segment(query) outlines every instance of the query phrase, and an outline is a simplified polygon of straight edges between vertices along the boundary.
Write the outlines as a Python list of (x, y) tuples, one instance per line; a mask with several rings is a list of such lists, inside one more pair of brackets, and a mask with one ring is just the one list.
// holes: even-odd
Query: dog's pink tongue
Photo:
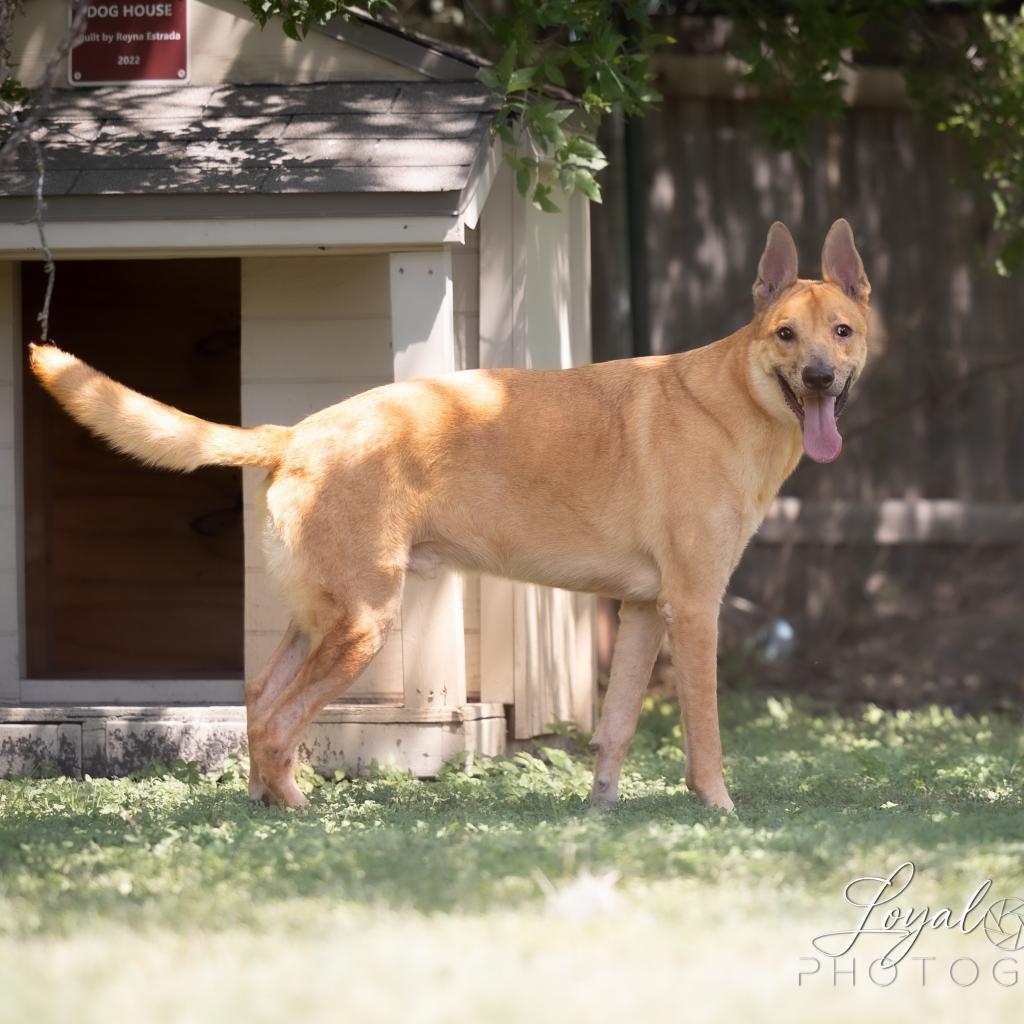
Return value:
[(837, 428), (835, 414), (835, 397), (806, 394), (804, 400), (803, 447), (807, 455), (816, 462), (827, 463), (834, 461), (840, 454), (842, 447), (842, 439)]

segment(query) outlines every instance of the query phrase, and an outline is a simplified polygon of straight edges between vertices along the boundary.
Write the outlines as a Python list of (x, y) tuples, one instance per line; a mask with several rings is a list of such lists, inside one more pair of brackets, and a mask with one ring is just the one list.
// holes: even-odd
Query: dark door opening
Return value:
[[(241, 471), (207, 467), (187, 476), (147, 468), (113, 451), (72, 421), (37, 384), (26, 366), (24, 374), (24, 474), (27, 673), (30, 678), (239, 678), (243, 671), (244, 572)], [(240, 266), (237, 260), (61, 262), (58, 267), (50, 320), (50, 336), (64, 348), (131, 387), (203, 418), (238, 424), (240, 412)], [(41, 264), (22, 264), (23, 335), (26, 342), (36, 337), (45, 281)]]

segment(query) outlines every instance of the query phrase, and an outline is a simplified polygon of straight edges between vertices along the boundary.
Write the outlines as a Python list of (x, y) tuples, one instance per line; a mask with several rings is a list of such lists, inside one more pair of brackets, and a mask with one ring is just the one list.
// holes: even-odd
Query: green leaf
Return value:
[(555, 213), (560, 212), (560, 208), (554, 202), (550, 197), (552, 190), (551, 186), (538, 182), (534, 190), (533, 197), (533, 202), (534, 206), (544, 212), (551, 212)]
[(495, 129), (496, 133), (503, 143), (510, 148), (515, 147), (516, 141), (513, 131), (507, 122), (501, 122), (496, 125)]
[(12, 104), (18, 104), (27, 98), (30, 94), (30, 90), (19, 81), (13, 77), (9, 77), (0, 84), (0, 101)]
[(518, 191), (524, 196), (528, 194), (532, 180), (533, 172), (531, 168), (526, 161), (520, 160), (517, 164), (515, 169), (516, 183)]
[(607, 159), (601, 150), (593, 143), (581, 136), (574, 136), (566, 148), (565, 159), (578, 167), (584, 168), (594, 172), (601, 170), (608, 165)]
[(547, 61), (543, 66), (544, 75), (547, 80), (555, 85), (565, 88), (566, 81), (560, 67), (552, 61)]
[(602, 203), (602, 198), (600, 187), (590, 172), (586, 170), (578, 170), (575, 175), (575, 187), (592, 201), (596, 203)]
[(534, 67), (524, 67), (514, 71), (508, 81), (506, 87), (507, 92), (513, 92), (522, 91), (531, 88), (534, 83), (534, 77), (537, 69)]
[(582, 70), (589, 70), (591, 63), (590, 59), (578, 45), (569, 49), (569, 59), (574, 65)]
[(503, 88), (495, 69), (485, 67), (479, 69), (477, 73), (477, 79), (493, 91), (499, 91)]
[(517, 43), (513, 40), (506, 48), (501, 57), (494, 68), (494, 72), (498, 81), (501, 85), (502, 90), (505, 91), (507, 85), (512, 75), (517, 53)]

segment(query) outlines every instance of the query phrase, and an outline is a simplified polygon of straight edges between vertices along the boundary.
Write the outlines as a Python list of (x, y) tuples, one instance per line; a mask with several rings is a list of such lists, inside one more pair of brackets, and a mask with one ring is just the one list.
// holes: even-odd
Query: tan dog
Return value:
[(560, 371), (474, 371), (377, 388), (315, 414), (293, 427), (268, 426), (246, 429), (209, 423), (139, 395), (56, 348), (32, 346), (31, 364), (38, 378), (76, 420), (124, 452), (155, 466), (186, 471), (208, 464), (266, 467), (266, 558), (294, 619), (265, 669), (246, 686), (252, 797), (305, 805), (294, 778), (295, 747), (307, 725), (326, 704), (340, 697), (380, 649), (400, 606), (405, 574), (443, 564), (623, 599), (621, 624), (603, 716), (594, 738), (598, 751), (592, 799), (612, 802), (654, 661), (667, 626), (677, 674), (688, 759), (686, 781), (706, 804), (733, 809), (723, 778), (717, 707), (716, 657), (718, 608), (732, 571), (802, 450), (818, 462), (832, 461), (842, 448), (835, 421), (865, 363), (869, 286), (847, 222), (839, 219), (828, 232), (822, 252), (823, 282), (797, 280), (797, 250), (786, 227), (773, 223), (758, 269), (752, 322), (724, 340), (680, 355), (632, 359)]

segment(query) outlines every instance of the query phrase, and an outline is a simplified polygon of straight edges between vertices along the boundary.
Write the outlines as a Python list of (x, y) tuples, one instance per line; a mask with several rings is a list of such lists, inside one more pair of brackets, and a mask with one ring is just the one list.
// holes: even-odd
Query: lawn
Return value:
[(892, 905), (959, 909), (985, 879), (994, 880), (984, 906), (997, 897), (1024, 896), (1024, 821), (1021, 782), (1024, 735), (1017, 715), (960, 718), (940, 709), (891, 713), (871, 706), (843, 715), (787, 699), (745, 694), (722, 702), (727, 774), (739, 813), (727, 816), (701, 808), (679, 782), (682, 758), (674, 708), (651, 701), (627, 768), (619, 807), (599, 814), (587, 808), (590, 763), (581, 738), (569, 735), (569, 752), (556, 749), (448, 769), (433, 783), (383, 771), (352, 781), (305, 778), (313, 803), (306, 814), (250, 806), (237, 768), (217, 780), (184, 765), (131, 780), (20, 779), (0, 782), (0, 1021), (425, 1021), (776, 1020), (949, 1019), (1020, 1020), (1024, 985), (1011, 983), (1024, 952), (1000, 952), (979, 926), (967, 935), (944, 928), (924, 931), (912, 953), (894, 976), (868, 968), (894, 941), (867, 935), (839, 964), (842, 974), (811, 945), (815, 935), (852, 928), (861, 912), (843, 902), (842, 888), (856, 876), (888, 874), (903, 861), (914, 861), (918, 877)]

